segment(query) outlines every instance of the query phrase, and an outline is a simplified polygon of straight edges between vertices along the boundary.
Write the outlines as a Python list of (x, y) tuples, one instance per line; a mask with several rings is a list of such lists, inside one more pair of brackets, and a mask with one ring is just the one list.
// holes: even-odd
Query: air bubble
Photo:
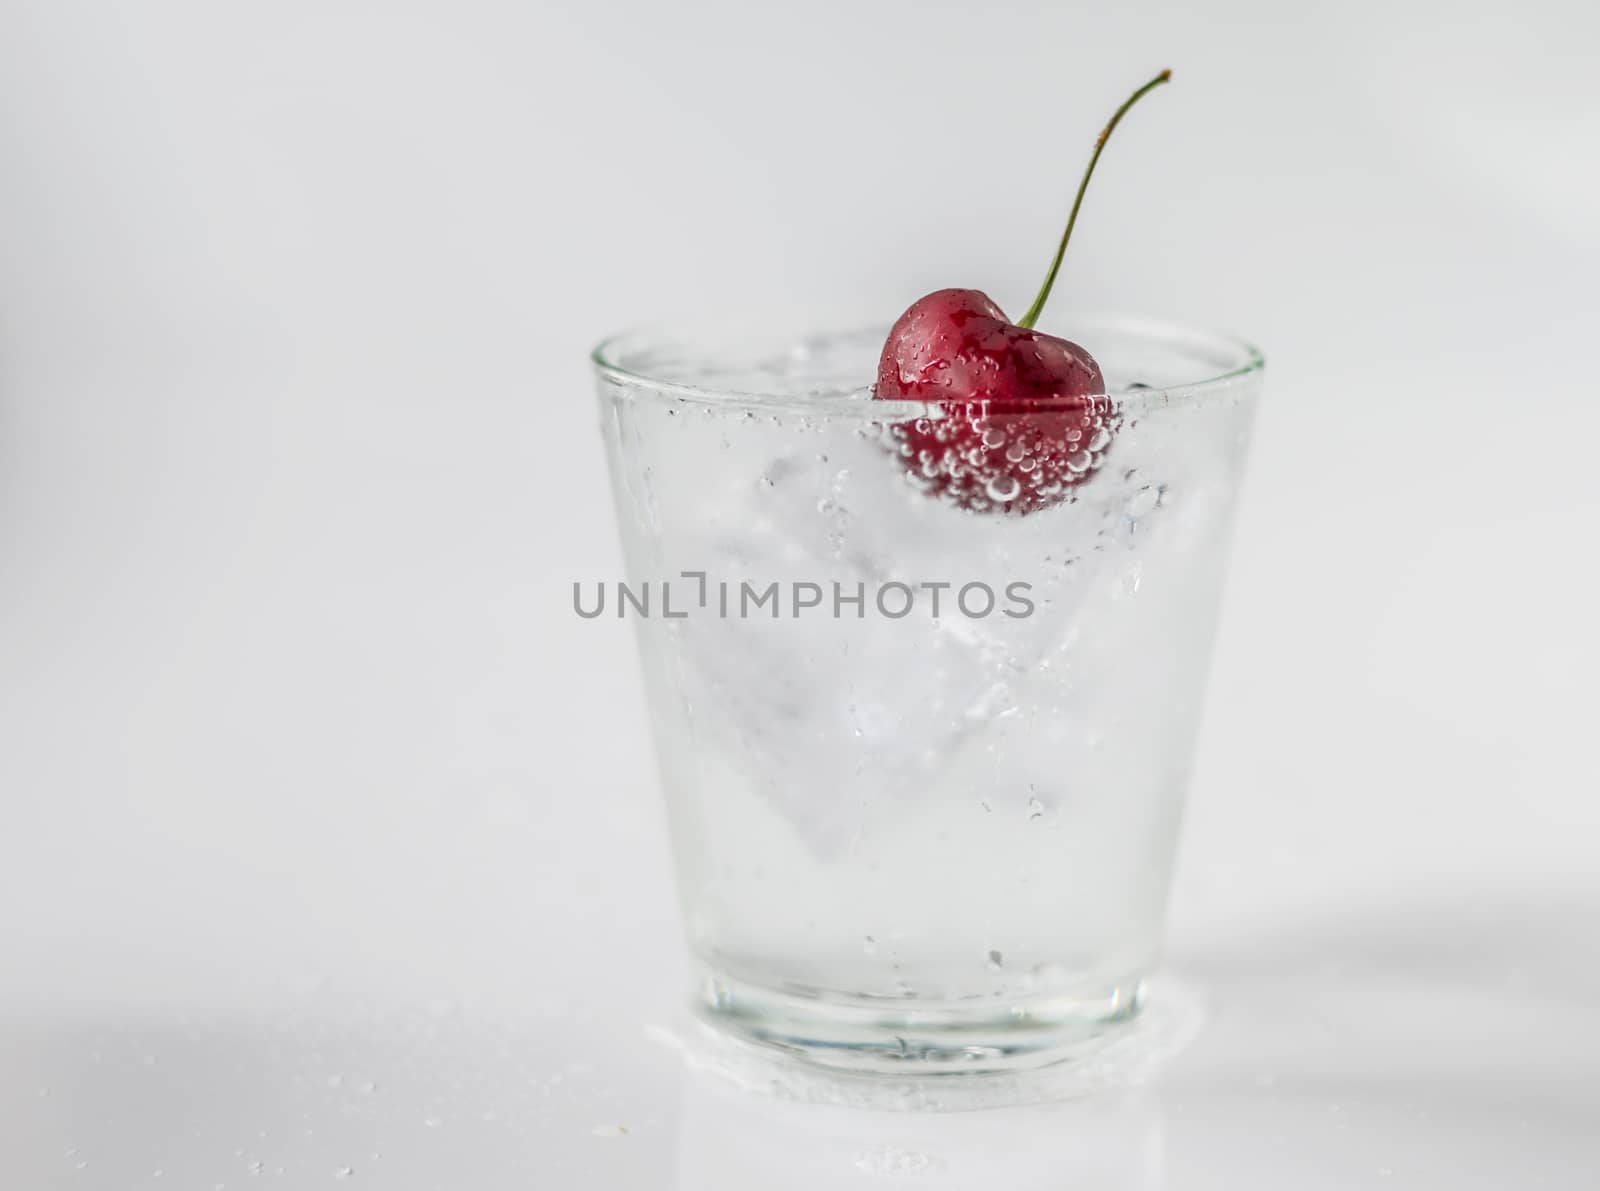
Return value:
[(990, 479), (985, 486), (985, 492), (990, 499), (1002, 503), (1012, 500), (1019, 494), (1021, 486), (1019, 481), (1015, 477), (1008, 475), (999, 475)]
[(1124, 510), (1127, 516), (1137, 519), (1146, 516), (1156, 508), (1160, 498), (1160, 491), (1154, 486), (1146, 485), (1130, 497), (1125, 506)]
[(1081, 474), (1087, 471), (1093, 462), (1092, 457), (1088, 451), (1078, 450), (1066, 456), (1066, 466), (1072, 473)]

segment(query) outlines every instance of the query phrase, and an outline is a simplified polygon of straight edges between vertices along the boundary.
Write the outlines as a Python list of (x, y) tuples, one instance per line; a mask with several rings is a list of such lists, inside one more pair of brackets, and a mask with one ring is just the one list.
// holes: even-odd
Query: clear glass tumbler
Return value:
[[(580, 614), (632, 619), (638, 634), (688, 941), (703, 971), (701, 1002), (707, 1017), (731, 1033), (835, 1067), (864, 1071), (959, 1073), (1028, 1067), (1080, 1053), (1138, 1012), (1158, 949), (1233, 514), (1264, 362), (1255, 348), (1224, 338), (1139, 321), (1087, 320), (1050, 327), (1096, 354), (1109, 394), (1009, 416), (977, 406), (874, 401), (869, 390), (883, 329), (794, 340), (719, 332), (618, 336), (595, 350), (599, 396), (627, 568), (626, 582), (574, 590)], [(926, 447), (946, 433), (953, 452), (1017, 440), (985, 492), (949, 482), (952, 463)], [(1039, 431), (1077, 447), (1032, 502), (1016, 502), (1014, 484), (1031, 480)]]

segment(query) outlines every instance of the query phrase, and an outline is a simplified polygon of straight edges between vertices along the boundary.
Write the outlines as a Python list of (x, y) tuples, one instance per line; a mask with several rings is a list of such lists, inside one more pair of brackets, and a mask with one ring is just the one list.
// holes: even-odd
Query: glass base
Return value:
[(1144, 980), (1134, 977), (1087, 996), (1050, 995), (1017, 1000), (973, 1002), (924, 1002), (845, 996), (835, 993), (769, 989), (707, 970), (701, 983), (698, 1009), (709, 1024), (736, 1039), (794, 1056), (814, 1066), (840, 1072), (908, 1077), (964, 1076), (1020, 1072), (1086, 1057), (1120, 1038), (1144, 1005)]

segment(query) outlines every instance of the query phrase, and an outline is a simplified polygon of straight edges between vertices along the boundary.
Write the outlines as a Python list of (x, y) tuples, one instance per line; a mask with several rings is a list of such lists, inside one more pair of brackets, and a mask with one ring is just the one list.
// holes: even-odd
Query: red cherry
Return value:
[(874, 398), (937, 403), (937, 415), (891, 425), (889, 433), (913, 483), (966, 509), (1026, 514), (1063, 502), (1098, 469), (1116, 431), (1115, 414), (1099, 365), (1082, 346), (1032, 329), (1053, 287), (1090, 178), (1112, 130), (1136, 100), (1171, 77), (1165, 70), (1123, 102), (1100, 135), (1078, 189), (1065, 230), (1038, 296), (1023, 317), (1013, 324), (982, 291), (944, 288), (919, 299), (895, 322), (881, 352)]
[(1088, 352), (1072, 342), (1012, 324), (990, 298), (976, 290), (950, 289), (933, 292), (912, 305), (893, 326), (881, 355), (874, 397), (939, 403), (940, 416), (891, 425), (890, 438), (898, 447), (913, 482), (970, 510), (1027, 513), (1058, 503), (1099, 466), (1112, 434), (1112, 411), (1100, 369)]

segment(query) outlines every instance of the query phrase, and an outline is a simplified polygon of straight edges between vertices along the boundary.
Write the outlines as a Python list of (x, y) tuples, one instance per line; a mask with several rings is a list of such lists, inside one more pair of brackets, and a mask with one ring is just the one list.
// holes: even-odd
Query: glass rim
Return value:
[[(837, 414), (854, 411), (877, 420), (895, 419), (909, 413), (959, 405), (970, 406), (975, 402), (954, 398), (927, 400), (861, 400), (872, 384), (802, 393), (763, 392), (754, 387), (726, 388), (674, 379), (623, 363), (622, 354), (626, 348), (686, 342), (685, 328), (668, 325), (645, 325), (606, 337), (593, 348), (588, 358), (597, 376), (656, 399), (716, 406)], [(1226, 391), (1246, 378), (1263, 372), (1267, 360), (1262, 350), (1246, 339), (1161, 319), (1115, 314), (1074, 314), (1069, 321), (1070, 332), (1098, 328), (1226, 358), (1227, 362), (1188, 382), (1084, 396), (1107, 398), (1123, 406), (1189, 404)], [(880, 341), (887, 337), (888, 327), (855, 326), (796, 337), (795, 344), (871, 336)], [(1083, 396), (1060, 399), (1063, 405), (1083, 401)], [(1039, 329), (1057, 334), (1057, 327)]]

